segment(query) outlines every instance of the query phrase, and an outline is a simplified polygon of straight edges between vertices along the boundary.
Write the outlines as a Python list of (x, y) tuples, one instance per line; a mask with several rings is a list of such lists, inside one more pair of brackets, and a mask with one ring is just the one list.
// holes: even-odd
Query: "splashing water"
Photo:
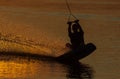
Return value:
[(59, 43), (59, 41), (57, 41), (51, 44), (47, 43), (42, 43), (41, 41), (41, 43), (33, 41), (33, 40), (26, 39), (19, 35), (19, 36), (14, 35), (10, 34), (4, 34), (0, 33), (0, 49), (1, 53), (3, 51), (8, 51), (23, 52), (27, 52), (37, 54), (52, 55), (54, 56), (62, 54), (61, 52), (65, 52), (66, 50), (65, 46), (63, 47), (57, 43)]

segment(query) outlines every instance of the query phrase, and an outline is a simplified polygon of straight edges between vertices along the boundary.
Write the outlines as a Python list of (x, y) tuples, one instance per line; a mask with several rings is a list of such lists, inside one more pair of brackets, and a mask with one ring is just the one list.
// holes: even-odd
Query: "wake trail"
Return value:
[(7, 52), (13, 51), (11, 52), (15, 51), (13, 52), (19, 52), (23, 53), (27, 52), (35, 54), (51, 55), (57, 55), (58, 54), (59, 55), (63, 50), (64, 52), (66, 48), (53, 45), (50, 45), (46, 43), (41, 43), (31, 40), (15, 35), (11, 34), (4, 34), (0, 33), (0, 44), (1, 48), (0, 46), (0, 52), (1, 52), (5, 51), (3, 52), (9, 51)]

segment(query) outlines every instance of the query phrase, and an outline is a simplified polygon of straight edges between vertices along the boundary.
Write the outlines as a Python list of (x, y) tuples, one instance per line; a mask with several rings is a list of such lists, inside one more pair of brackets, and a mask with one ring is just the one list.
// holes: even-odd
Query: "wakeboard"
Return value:
[(92, 53), (94, 53), (92, 52), (96, 50), (96, 46), (92, 43), (87, 43), (89, 44), (86, 44), (84, 49), (80, 50), (82, 49), (79, 50), (79, 48), (76, 50), (71, 50), (64, 54), (59, 56), (59, 57), (56, 58), (60, 61), (68, 62), (69, 60), (69, 62), (74, 61), (72, 62), (80, 60), (86, 57)]

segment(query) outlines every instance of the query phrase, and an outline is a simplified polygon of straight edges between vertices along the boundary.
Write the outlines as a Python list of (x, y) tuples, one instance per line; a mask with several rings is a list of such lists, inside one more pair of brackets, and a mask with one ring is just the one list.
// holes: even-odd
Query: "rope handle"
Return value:
[(71, 16), (77, 20), (78, 20), (77, 17), (76, 17), (72, 14), (71, 13), (68, 17), (68, 23), (70, 21), (71, 17)]
[(69, 5), (68, 0), (66, 0), (66, 4), (69, 11), (68, 22), (70, 21), (71, 16), (77, 20), (77, 17), (74, 15), (73, 14), (71, 10)]
[(78, 23), (80, 21), (77, 19), (73, 21), (68, 21), (67, 24)]

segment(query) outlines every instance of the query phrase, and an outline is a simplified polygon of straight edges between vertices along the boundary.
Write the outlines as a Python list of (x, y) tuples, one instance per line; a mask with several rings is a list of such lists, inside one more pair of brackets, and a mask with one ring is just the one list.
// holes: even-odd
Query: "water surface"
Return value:
[[(75, 15), (80, 21), (80, 23), (85, 33), (85, 42), (87, 43), (91, 42), (95, 44), (97, 46), (97, 50), (93, 53), (87, 57), (79, 61), (82, 63), (75, 65), (66, 65), (58, 63), (58, 62), (38, 60), (32, 58), (11, 56), (0, 56), (0, 78), (3, 79), (22, 79), (20, 78), (27, 79), (65, 79), (75, 77), (77, 77), (77, 79), (81, 79), (81, 75), (86, 75), (82, 79), (86, 79), (85, 77), (91, 76), (90, 79), (119, 79), (120, 77), (120, 73), (119, 69), (120, 65), (120, 52), (120, 9), (120, 0), (69, 0), (70, 2), (71, 7), (72, 11)], [(3, 51), (28, 52), (34, 54), (40, 54), (49, 56), (53, 56), (55, 57), (65, 53), (65, 52), (69, 50), (65, 47), (65, 44), (70, 41), (69, 40), (67, 30), (68, 11), (67, 9), (64, 0), (56, 1), (58, 0), (51, 0), (47, 1), (39, 0), (0, 0), (0, 52)], [(72, 21), (75, 18), (71, 18)]]

